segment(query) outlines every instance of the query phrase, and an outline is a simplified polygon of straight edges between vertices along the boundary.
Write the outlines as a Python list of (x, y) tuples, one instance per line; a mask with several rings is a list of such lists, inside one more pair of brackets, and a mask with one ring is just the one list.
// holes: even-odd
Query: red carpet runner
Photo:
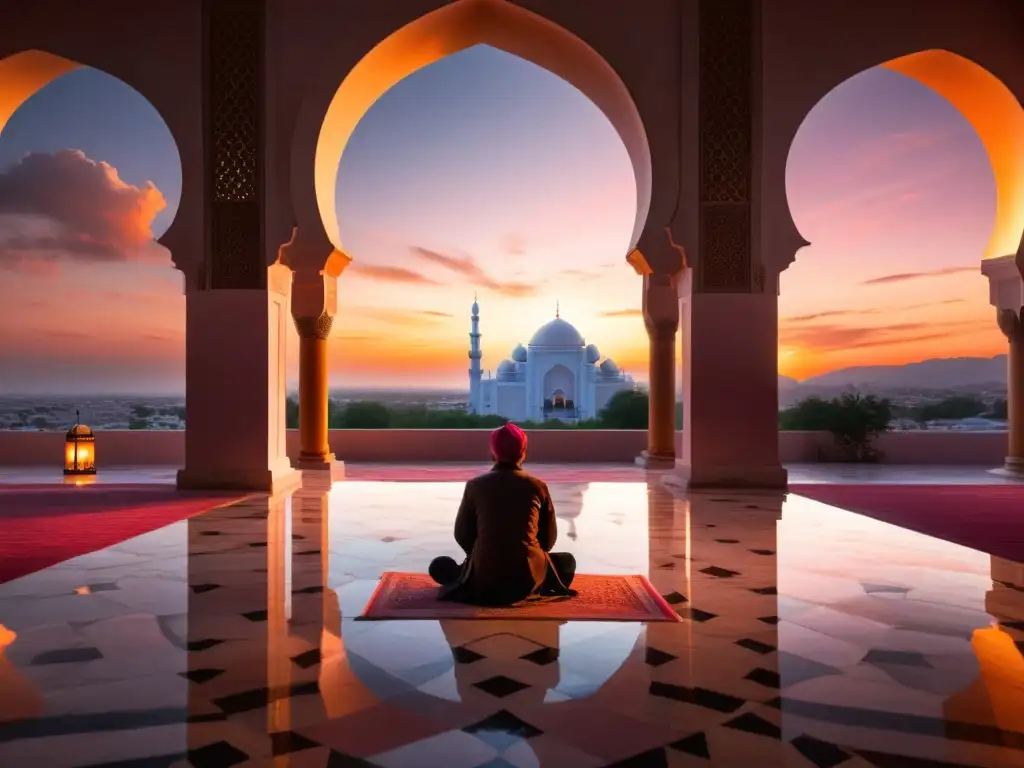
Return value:
[(866, 484), (858, 485), (807, 484), (789, 486), (790, 492), (937, 538), (942, 539), (1018, 562), (1024, 562), (1024, 485), (966, 485), (950, 486)]
[(43, 485), (0, 486), (0, 584), (74, 557), (101, 549), (242, 498), (241, 494), (193, 493), (179, 492), (172, 488), (141, 485), (98, 485), (82, 487)]

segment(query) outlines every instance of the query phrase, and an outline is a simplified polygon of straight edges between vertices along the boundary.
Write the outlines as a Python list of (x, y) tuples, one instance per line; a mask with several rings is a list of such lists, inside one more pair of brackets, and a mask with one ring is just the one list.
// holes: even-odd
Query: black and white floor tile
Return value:
[(4, 768), (215, 768), (243, 766), (430, 768), (656, 766), (1024, 766), (1024, 567), (801, 498), (733, 493), (674, 496), (660, 484), (595, 481), (552, 486), (560, 518), (560, 549), (575, 552), (581, 572), (644, 573), (686, 621), (675, 624), (490, 621), (361, 621), (357, 618), (384, 570), (422, 570), (436, 554), (457, 554), (450, 523), (462, 489), (459, 483), (342, 482), (329, 492), (301, 491), (290, 498), (249, 499), (0, 586), (0, 765)]

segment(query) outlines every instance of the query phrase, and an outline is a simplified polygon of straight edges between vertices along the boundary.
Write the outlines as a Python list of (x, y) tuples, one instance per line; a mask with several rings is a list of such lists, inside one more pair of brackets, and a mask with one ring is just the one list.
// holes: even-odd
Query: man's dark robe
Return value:
[(467, 482), (455, 523), (454, 538), (467, 555), (458, 580), (441, 588), (440, 598), (485, 605), (508, 605), (527, 598), (544, 584), (549, 565), (548, 553), (556, 542), (557, 528), (554, 506), (546, 484), (523, 470), (519, 464), (497, 463), (490, 471)]

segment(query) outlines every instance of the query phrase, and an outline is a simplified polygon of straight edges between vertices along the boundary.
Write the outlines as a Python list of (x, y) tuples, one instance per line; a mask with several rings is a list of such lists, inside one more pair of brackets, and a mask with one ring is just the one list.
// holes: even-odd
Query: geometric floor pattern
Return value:
[(416, 768), (659, 766), (1024, 766), (1024, 567), (796, 496), (728, 493), (676, 495), (658, 482), (605, 482), (595, 478), (551, 485), (559, 523), (559, 550), (574, 552), (581, 573), (643, 573), (685, 621), (678, 623), (357, 620), (383, 570), (422, 571), (432, 556), (458, 553), (450, 531), (463, 484), (341, 481), (328, 492), (308, 489), (287, 497), (246, 500), (0, 585), (0, 767), (13, 768), (290, 766)]

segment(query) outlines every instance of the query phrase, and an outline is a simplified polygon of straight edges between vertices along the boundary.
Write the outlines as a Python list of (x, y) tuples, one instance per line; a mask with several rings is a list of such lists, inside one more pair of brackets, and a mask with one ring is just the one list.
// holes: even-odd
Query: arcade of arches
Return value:
[[(785, 487), (777, 436), (777, 303), (779, 276), (805, 244), (793, 223), (784, 191), (788, 149), (804, 117), (832, 88), (866, 68), (884, 64), (933, 88), (952, 102), (976, 129), (992, 161), (998, 200), (992, 241), (980, 267), (990, 280), (994, 319), (1008, 338), (1010, 422), (1007, 468), (1024, 472), (1024, 247), (1024, 45), (1024, 4), (1004, 0), (930, 0), (807, 3), (803, 0), (591, 0), (586, 3), (549, 3), (533, 0), (392, 0), (387, 3), (278, 0), (100, 0), (86, 4), (37, 0), (0, 28), (0, 127), (26, 97), (78, 63), (102, 69), (132, 85), (160, 111), (179, 147), (183, 187), (178, 215), (162, 240), (186, 278), (187, 432), (180, 486), (278, 489), (297, 480), (285, 448), (284, 412), (286, 323), (293, 320), (300, 334), (301, 469), (331, 473), (336, 466), (327, 441), (327, 347), (345, 266), (360, 254), (345, 252), (337, 222), (334, 179), (345, 144), (364, 113), (385, 90), (419, 68), (472, 45), (487, 44), (532, 61), (575, 85), (605, 113), (629, 152), (637, 182), (636, 223), (627, 259), (636, 271), (650, 347), (651, 416), (646, 466), (669, 468), (693, 486)], [(680, 448), (674, 428), (676, 389), (681, 379), (685, 413)]]

